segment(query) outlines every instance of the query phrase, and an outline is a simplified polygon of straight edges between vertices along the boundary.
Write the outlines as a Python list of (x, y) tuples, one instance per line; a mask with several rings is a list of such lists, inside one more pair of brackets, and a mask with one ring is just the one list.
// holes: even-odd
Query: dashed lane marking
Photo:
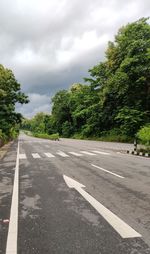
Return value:
[(101, 167), (97, 166), (93, 164), (91, 164), (92, 166), (101, 170), (105, 172), (115, 176), (123, 179), (125, 177), (122, 176), (112, 172)]

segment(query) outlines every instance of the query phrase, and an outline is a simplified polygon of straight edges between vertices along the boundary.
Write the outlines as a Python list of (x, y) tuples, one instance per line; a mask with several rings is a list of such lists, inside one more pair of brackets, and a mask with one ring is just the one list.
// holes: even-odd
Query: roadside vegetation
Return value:
[(52, 111), (50, 115), (42, 113), (39, 113), (31, 119), (24, 119), (22, 128), (30, 131), (37, 135), (51, 135), (57, 133), (63, 137), (70, 138), (90, 139), (110, 141), (132, 142), (136, 136), (141, 142), (149, 147), (150, 139), (150, 27), (148, 19), (143, 18), (135, 22), (128, 24), (120, 29), (115, 37), (114, 42), (109, 42), (105, 55), (105, 61), (99, 63), (89, 70), (89, 78), (84, 78), (85, 84), (77, 83), (73, 84), (68, 90), (64, 90), (58, 91), (52, 99)]
[(150, 155), (150, 123), (149, 125), (142, 127), (138, 132), (136, 136), (137, 136), (137, 138), (142, 145), (144, 145), (144, 147), (141, 146), (140, 151), (144, 152), (147, 151)]
[(56, 140), (54, 141), (59, 140), (59, 134), (58, 133), (49, 135), (50, 134), (44, 133), (38, 133), (27, 131), (25, 131), (23, 132), (29, 136), (31, 136), (44, 139)]
[(4, 144), (13, 139), (16, 138), (19, 132), (19, 126), (21, 122), (22, 117), (21, 114), (15, 112), (15, 104), (18, 103), (25, 104), (23, 103), (28, 103), (28, 99), (26, 95), (25, 94), (21, 92), (21, 87), (20, 85), (15, 78), (15, 77), (12, 71), (3, 67), (4, 66), (0, 65), (0, 147)]

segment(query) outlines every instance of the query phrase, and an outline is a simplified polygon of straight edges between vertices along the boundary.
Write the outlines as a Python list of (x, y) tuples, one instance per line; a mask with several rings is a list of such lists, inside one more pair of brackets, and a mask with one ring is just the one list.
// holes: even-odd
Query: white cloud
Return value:
[(68, 46), (68, 49), (62, 49), (62, 48), (57, 51), (57, 59), (59, 64), (64, 64), (72, 62), (73, 60), (80, 57), (80, 55), (84, 55), (86, 53), (88, 54), (89, 51), (94, 48), (98, 46), (100, 46), (106, 44), (109, 39), (109, 37), (107, 34), (101, 35), (103, 36), (98, 36), (95, 30), (91, 31), (90, 31), (83, 33), (83, 35), (74, 39), (74, 40), (71, 46), (70, 44), (70, 49)]

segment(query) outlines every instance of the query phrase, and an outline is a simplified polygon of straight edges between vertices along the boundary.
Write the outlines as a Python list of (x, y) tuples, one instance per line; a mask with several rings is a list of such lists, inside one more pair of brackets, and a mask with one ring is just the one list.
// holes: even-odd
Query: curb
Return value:
[(139, 156), (150, 157), (150, 154), (148, 153), (143, 152), (131, 151), (127, 150), (127, 154), (130, 154)]

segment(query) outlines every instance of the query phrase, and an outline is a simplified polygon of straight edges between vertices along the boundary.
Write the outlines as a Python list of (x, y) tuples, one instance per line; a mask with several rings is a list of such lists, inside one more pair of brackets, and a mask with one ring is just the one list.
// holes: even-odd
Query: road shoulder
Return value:
[(16, 161), (17, 141), (16, 141), (12, 143), (10, 143), (5, 147), (5, 151), (6, 151), (5, 155), (0, 160), (0, 253), (5, 253), (7, 236), (9, 224), (10, 211), (12, 195), (13, 185), (14, 176)]

